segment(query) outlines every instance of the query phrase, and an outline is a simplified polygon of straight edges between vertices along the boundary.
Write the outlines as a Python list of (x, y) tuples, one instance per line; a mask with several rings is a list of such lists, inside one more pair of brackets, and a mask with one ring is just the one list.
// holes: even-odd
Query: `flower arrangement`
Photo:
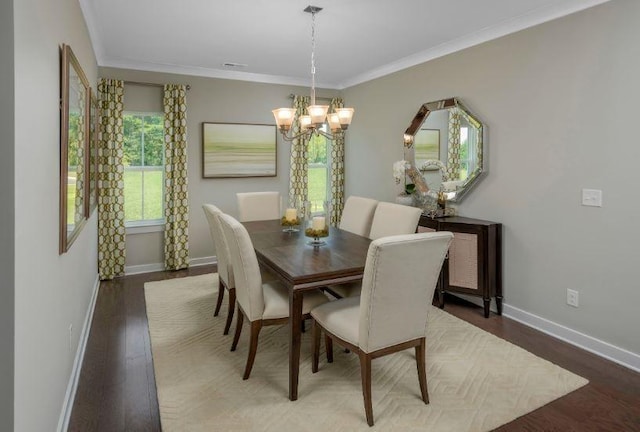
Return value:
[(416, 189), (415, 183), (406, 183), (406, 170), (409, 163), (405, 160), (401, 160), (394, 162), (393, 167), (393, 174), (396, 184), (404, 183), (404, 192), (406, 195), (410, 195), (414, 193)]

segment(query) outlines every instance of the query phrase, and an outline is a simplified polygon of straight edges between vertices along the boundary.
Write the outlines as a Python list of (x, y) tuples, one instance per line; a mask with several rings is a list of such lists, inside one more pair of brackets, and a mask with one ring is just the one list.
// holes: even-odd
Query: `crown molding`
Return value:
[[(339, 83), (317, 83), (315, 87), (336, 90), (341, 90), (409, 68), (452, 53), (571, 14), (612, 0), (569, 0), (538, 8), (525, 14), (426, 50), (355, 76)], [(174, 64), (165, 64), (126, 59), (113, 59), (105, 56), (104, 45), (97, 30), (98, 26), (90, 0), (79, 0), (99, 66), (155, 72), (245, 81), (272, 84), (288, 85), (309, 87), (310, 83), (308, 78), (304, 78), (253, 73)]]
[(611, 0), (571, 0), (560, 4), (556, 4), (539, 8), (528, 13), (501, 23), (444, 43), (435, 47), (388, 64), (359, 75), (340, 83), (338, 89), (344, 89), (409, 68), (446, 55), (510, 34), (601, 4)]
[[(203, 77), (245, 81), (274, 84), (310, 87), (310, 78), (300, 78), (252, 73), (239, 71), (223, 70), (201, 67), (187, 66), (172, 64), (166, 64), (129, 60), (105, 59), (97, 62), (100, 67), (107, 67), (163, 73), (167, 73)], [(316, 88), (333, 89), (338, 89), (337, 84), (325, 83), (316, 83)]]

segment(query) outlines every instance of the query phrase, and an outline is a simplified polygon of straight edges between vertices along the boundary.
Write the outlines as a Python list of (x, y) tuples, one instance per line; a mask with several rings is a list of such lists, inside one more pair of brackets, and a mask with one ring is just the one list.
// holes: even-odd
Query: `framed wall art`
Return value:
[(211, 123), (204, 122), (202, 133), (202, 178), (274, 177), (277, 175), (277, 159), (276, 126), (263, 124)]
[(415, 134), (414, 142), (415, 150), (415, 157), (417, 166), (422, 166), (422, 162), (426, 160), (439, 160), (440, 156), (440, 129), (420, 129), (418, 133)]

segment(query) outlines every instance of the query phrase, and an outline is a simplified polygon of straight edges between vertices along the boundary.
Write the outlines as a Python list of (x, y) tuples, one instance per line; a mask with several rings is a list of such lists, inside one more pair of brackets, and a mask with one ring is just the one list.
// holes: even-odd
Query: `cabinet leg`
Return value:
[(502, 298), (501, 296), (497, 296), (496, 299), (497, 311), (498, 315), (502, 315)]
[(491, 300), (490, 298), (488, 299), (483, 299), (484, 303), (484, 317), (487, 318), (489, 317), (490, 313), (490, 304)]

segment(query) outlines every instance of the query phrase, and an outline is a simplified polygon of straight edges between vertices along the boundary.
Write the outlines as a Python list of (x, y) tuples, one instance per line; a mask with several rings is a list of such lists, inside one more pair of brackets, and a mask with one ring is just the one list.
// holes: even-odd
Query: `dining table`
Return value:
[(305, 236), (304, 228), (291, 232), (285, 231), (280, 220), (242, 222), (250, 236), (259, 263), (275, 274), (288, 290), (289, 300), (289, 399), (293, 401), (298, 399), (298, 388), (300, 355), (302, 334), (302, 309), (303, 297), (306, 292), (328, 286), (362, 280), (369, 245), (372, 240), (335, 227), (330, 227), (328, 236), (320, 239), (325, 243), (319, 246), (309, 244), (312, 239)]

